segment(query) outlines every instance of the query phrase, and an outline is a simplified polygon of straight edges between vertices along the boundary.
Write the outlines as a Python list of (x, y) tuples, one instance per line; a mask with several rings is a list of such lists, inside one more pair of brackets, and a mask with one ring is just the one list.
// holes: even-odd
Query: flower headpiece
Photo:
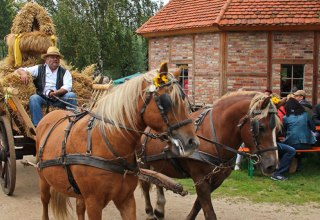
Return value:
[(278, 95), (274, 94), (271, 95), (271, 99), (273, 103), (273, 104), (277, 105), (280, 101), (280, 97), (279, 99)]
[(169, 82), (169, 80), (166, 74), (167, 73), (162, 73), (158, 72), (156, 77), (153, 78), (154, 86), (155, 84), (156, 88), (160, 87), (160, 86)]

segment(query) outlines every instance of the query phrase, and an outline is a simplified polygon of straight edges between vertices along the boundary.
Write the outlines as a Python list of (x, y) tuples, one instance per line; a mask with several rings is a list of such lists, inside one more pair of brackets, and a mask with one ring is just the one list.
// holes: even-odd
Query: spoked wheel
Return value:
[(16, 180), (16, 158), (14, 142), (11, 125), (10, 122), (6, 116), (0, 116), (0, 176), (0, 182), (2, 189), (5, 194), (10, 195), (14, 192)]

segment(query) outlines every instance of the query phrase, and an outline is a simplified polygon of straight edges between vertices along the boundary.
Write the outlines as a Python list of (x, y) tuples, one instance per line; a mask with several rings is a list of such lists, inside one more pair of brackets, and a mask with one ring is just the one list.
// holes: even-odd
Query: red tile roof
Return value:
[(271, 26), (277, 26), (320, 25), (320, 0), (171, 0), (168, 4), (159, 11), (156, 15), (152, 17), (137, 30), (137, 33), (142, 34), (161, 32), (168, 32), (196, 28), (214, 27), (215, 26), (221, 28), (226, 27)]

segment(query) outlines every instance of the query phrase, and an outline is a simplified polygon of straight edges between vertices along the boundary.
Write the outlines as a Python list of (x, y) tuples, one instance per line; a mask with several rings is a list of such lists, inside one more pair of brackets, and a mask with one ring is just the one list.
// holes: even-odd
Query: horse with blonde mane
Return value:
[[(211, 200), (211, 192), (218, 188), (231, 173), (235, 162), (235, 157), (238, 153), (250, 158), (260, 165), (261, 171), (267, 175), (271, 174), (276, 168), (278, 164), (278, 158), (276, 144), (276, 127), (280, 127), (280, 123), (276, 113), (276, 107), (268, 97), (261, 93), (241, 91), (228, 94), (215, 102), (212, 108), (201, 109), (191, 114), (191, 118), (195, 119), (196, 133), (200, 139), (200, 145), (198, 150), (188, 157), (184, 158), (177, 156), (166, 150), (166, 145), (158, 140), (151, 140), (143, 137), (141, 150), (139, 154), (143, 163), (154, 170), (174, 178), (191, 178), (194, 182), (197, 194), (197, 198), (191, 210), (186, 219), (195, 219), (202, 207), (206, 220), (210, 220), (217, 219)], [(145, 199), (145, 209), (148, 216), (147, 220), (156, 219), (163, 219), (165, 210), (164, 209), (165, 201), (163, 188), (157, 186), (157, 204), (154, 211), (151, 203), (149, 194), (150, 184), (141, 180), (141, 185)], [(242, 142), (246, 147), (250, 148), (251, 153), (238, 152), (238, 149)]]
[(123, 219), (132, 220), (136, 219), (136, 207), (134, 193), (138, 180), (139, 168), (136, 161), (135, 149), (145, 128), (149, 126), (160, 134), (149, 135), (153, 138), (161, 138), (162, 141), (173, 142), (172, 148), (179, 148), (174, 151), (179, 153), (181, 157), (190, 155), (199, 145), (199, 141), (195, 134), (194, 127), (189, 116), (181, 89), (172, 75), (168, 73), (167, 63), (163, 63), (159, 71), (150, 72), (132, 79), (119, 86), (98, 101), (92, 112), (82, 112), (77, 114), (69, 111), (57, 110), (46, 115), (36, 127), (36, 141), (40, 182), (41, 199), (43, 206), (43, 220), (49, 220), (48, 208), (49, 200), (56, 219), (68, 219), (68, 196), (77, 198), (76, 211), (79, 219), (84, 219), (86, 210), (90, 220), (97, 220), (102, 219), (102, 210), (110, 201), (114, 202)]

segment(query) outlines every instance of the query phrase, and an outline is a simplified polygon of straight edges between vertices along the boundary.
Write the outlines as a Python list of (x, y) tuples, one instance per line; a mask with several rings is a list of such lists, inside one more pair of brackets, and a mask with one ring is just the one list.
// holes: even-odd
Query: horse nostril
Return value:
[(198, 140), (194, 138), (190, 138), (188, 142), (189, 145), (193, 147), (198, 148), (199, 144), (199, 141)]

